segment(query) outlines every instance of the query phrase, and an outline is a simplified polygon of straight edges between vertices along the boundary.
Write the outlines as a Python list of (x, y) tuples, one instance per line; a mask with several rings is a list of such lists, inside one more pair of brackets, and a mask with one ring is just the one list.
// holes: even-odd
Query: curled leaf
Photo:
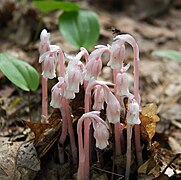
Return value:
[(160, 119), (157, 115), (156, 113), (157, 109), (157, 108), (156, 104), (147, 104), (146, 106), (142, 107), (142, 111), (140, 115), (141, 125), (141, 135), (143, 140), (149, 142), (151, 141), (155, 133), (156, 129), (156, 121), (157, 123)]

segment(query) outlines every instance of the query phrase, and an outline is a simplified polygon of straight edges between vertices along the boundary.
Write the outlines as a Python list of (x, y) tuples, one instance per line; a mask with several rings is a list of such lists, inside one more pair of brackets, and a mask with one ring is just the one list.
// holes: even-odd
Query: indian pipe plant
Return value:
[[(110, 132), (113, 132), (114, 138), (114, 146), (113, 148), (115, 157), (119, 157), (124, 153), (123, 149), (126, 149), (126, 156), (125, 179), (129, 179), (130, 174), (131, 158), (132, 150), (135, 149), (137, 162), (138, 166), (139, 166), (143, 163), (140, 139), (140, 123), (139, 114), (141, 110), (140, 105), (139, 82), (139, 48), (134, 38), (128, 34), (117, 35), (113, 40), (112, 44), (106, 46), (102, 45), (98, 45), (94, 51), (89, 54), (87, 50), (82, 47), (77, 55), (73, 57), (62, 52), (61, 48), (55, 45), (51, 45), (49, 40), (50, 34), (45, 29), (41, 32), (39, 49), (40, 55), (39, 62), (42, 63), (42, 122), (47, 122), (47, 101), (48, 97), (47, 90), (47, 80), (55, 78), (57, 65), (59, 62), (60, 66), (57, 85), (56, 83), (52, 88), (50, 106), (60, 109), (62, 117), (62, 128), (59, 142), (63, 147), (68, 133), (69, 134), (73, 163), (78, 164), (78, 169), (77, 176), (78, 180), (85, 180), (90, 178), (90, 163), (92, 162), (90, 149), (94, 146), (100, 149), (105, 149), (109, 144), (109, 140)], [(77, 121), (78, 145), (76, 143), (73, 125), (73, 116), (70, 103), (71, 100), (75, 99), (77, 93), (80, 93), (80, 86), (83, 86), (84, 90), (84, 113)], [(130, 64), (124, 65), (126, 47), (125, 43), (132, 45), (134, 56), (134, 91), (132, 94), (129, 89), (129, 79), (127, 73)], [(109, 83), (102, 81), (98, 81), (97, 78), (100, 74), (102, 69), (102, 57), (105, 52), (109, 54), (109, 60), (107, 65), (113, 70), (113, 83)], [(135, 148), (132, 148), (132, 131), (134, 127)], [(59, 158), (60, 162), (64, 163), (64, 156), (60, 150)], [(127, 136), (126, 140), (124, 139), (123, 132), (124, 127), (126, 127)], [(120, 120), (121, 117), (124, 117), (124, 123)], [(85, 60), (85, 64), (81, 60), (83, 56)], [(114, 86), (114, 90), (111, 90), (110, 85)], [(92, 140), (93, 136), (95, 139), (95, 145)], [(125, 104), (125, 99), (127, 100)]]

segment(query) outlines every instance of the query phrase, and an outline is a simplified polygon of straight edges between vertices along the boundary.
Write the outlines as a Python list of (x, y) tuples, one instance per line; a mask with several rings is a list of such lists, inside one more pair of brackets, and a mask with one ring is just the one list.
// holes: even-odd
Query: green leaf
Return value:
[(181, 52), (176, 51), (172, 50), (157, 50), (159, 51), (154, 51), (153, 50), (152, 55), (160, 57), (167, 58), (173, 60), (181, 61)]
[(31, 90), (34, 91), (38, 88), (39, 84), (39, 77), (37, 71), (30, 65), (28, 63), (18, 59), (11, 55), (6, 53), (0, 53), (0, 69), (7, 78), (18, 87), (22, 89), (22, 90), (29, 91)]
[(47, 1), (43, 0), (45, 1), (33, 1), (33, 4), (43, 13), (47, 13), (54, 10), (58, 10), (69, 11), (67, 12), (72, 11), (77, 11), (79, 10), (79, 6), (75, 4), (70, 2), (66, 2), (52, 1)]
[(80, 10), (77, 12), (65, 12), (60, 16), (59, 21), (59, 29), (61, 32), (65, 40), (69, 41), (71, 44), (77, 48), (84, 47), (88, 49), (94, 45), (98, 39), (100, 30), (98, 17), (94, 12), (86, 10)]

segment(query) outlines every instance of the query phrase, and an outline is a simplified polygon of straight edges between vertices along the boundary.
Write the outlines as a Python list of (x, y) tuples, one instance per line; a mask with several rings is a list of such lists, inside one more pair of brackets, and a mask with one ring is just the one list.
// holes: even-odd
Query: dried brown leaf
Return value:
[(53, 145), (57, 139), (60, 133), (61, 124), (61, 118), (60, 111), (58, 110), (54, 110), (54, 111), (48, 120), (49, 123), (39, 123), (27, 121), (23, 121), (34, 133), (35, 134), (34, 145), (37, 151), (39, 157), (45, 156), (44, 155)]
[(141, 125), (141, 135), (144, 141), (150, 142), (152, 139), (155, 133), (156, 129), (156, 121), (157, 123), (160, 119), (156, 114), (157, 108), (156, 104), (147, 104), (146, 106), (142, 107), (142, 111), (140, 115)]

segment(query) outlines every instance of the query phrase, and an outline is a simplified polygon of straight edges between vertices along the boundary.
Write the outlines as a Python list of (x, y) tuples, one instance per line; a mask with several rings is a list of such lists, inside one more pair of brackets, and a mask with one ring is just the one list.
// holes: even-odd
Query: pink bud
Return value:
[(106, 46), (97, 46), (98, 48), (91, 53), (88, 59), (88, 63), (86, 64), (85, 79), (86, 80), (94, 80), (98, 78), (96, 77), (100, 74), (102, 67), (102, 60), (101, 58), (103, 53), (107, 51), (109, 52), (109, 48)]
[(98, 85), (96, 85), (94, 92), (94, 102), (93, 109), (96, 110), (101, 111), (99, 110), (104, 109), (104, 91), (102, 86)]
[(135, 51), (134, 54), (136, 60), (139, 61), (139, 48), (135, 40), (131, 35), (127, 34), (121, 34), (123, 35), (119, 35), (114, 38), (115, 42), (116, 40), (120, 46), (124, 43), (126, 42), (132, 46), (134, 51)]
[(84, 65), (79, 61), (80, 62), (76, 62), (72, 60), (73, 61), (69, 61), (65, 77), (66, 85), (67, 85), (66, 89), (70, 91), (72, 91), (76, 93), (80, 92), (79, 91), (79, 85), (82, 84), (83, 84), (83, 73), (82, 69)]
[(112, 45), (110, 47), (111, 54), (110, 59), (107, 65), (110, 66), (111, 66), (112, 69), (121, 69), (123, 66), (123, 62), (125, 58), (125, 47), (124, 42), (122, 43), (117, 42), (119, 41), (113, 41)]
[(139, 106), (136, 100), (133, 99), (132, 102), (131, 101), (128, 105), (128, 111), (126, 119), (127, 119), (127, 123), (130, 124), (140, 124), (141, 122), (139, 118)]
[(39, 63), (40, 62), (44, 61), (44, 66), (42, 74), (44, 78), (50, 79), (54, 79), (52, 78), (56, 77), (55, 71), (57, 60), (57, 58), (54, 53), (52, 53), (49, 51), (45, 53), (41, 56), (40, 57)]
[(119, 96), (128, 96), (129, 92), (129, 82), (127, 73), (123, 72), (125, 73), (118, 73), (116, 77), (116, 94)]
[(109, 143), (108, 144), (109, 134), (108, 127), (104, 124), (100, 122), (97, 122), (93, 121), (94, 135), (94, 136), (96, 140), (96, 147), (100, 149), (102, 149), (106, 148)]
[(81, 48), (81, 51), (74, 57), (68, 56), (66, 57), (70, 60), (68, 64), (66, 73), (65, 77), (66, 87), (65, 97), (68, 99), (72, 99), (75, 98), (75, 93), (78, 93), (79, 91), (79, 87), (81, 83), (82, 86), (84, 78), (83, 77), (83, 72), (85, 68), (83, 63), (80, 60), (83, 55), (87, 58), (88, 54), (88, 53), (85, 48)]
[(59, 82), (53, 86), (52, 91), (52, 93), (50, 105), (51, 106), (54, 108), (61, 108), (62, 106), (63, 97), (64, 93), (64, 78), (60, 77), (59, 80)]
[(43, 71), (42, 73), (43, 77), (49, 79), (54, 79), (52, 78), (56, 77), (55, 71), (57, 62), (58, 62), (57, 52), (59, 49), (59, 47), (57, 46), (49, 46), (51, 47), (50, 51), (48, 51), (41, 55), (39, 59), (39, 63), (42, 63), (44, 61), (43, 67)]
[(107, 117), (109, 122), (114, 124), (118, 122), (120, 122), (120, 104), (117, 99), (112, 93), (113, 92), (108, 92), (106, 93), (105, 94), (105, 100), (107, 104), (106, 113), (107, 113)]
[(43, 29), (40, 35), (40, 42), (39, 49), (40, 55), (41, 55), (46, 52), (50, 50), (49, 44), (50, 45), (49, 39), (50, 37), (50, 33), (48, 33), (46, 29)]

